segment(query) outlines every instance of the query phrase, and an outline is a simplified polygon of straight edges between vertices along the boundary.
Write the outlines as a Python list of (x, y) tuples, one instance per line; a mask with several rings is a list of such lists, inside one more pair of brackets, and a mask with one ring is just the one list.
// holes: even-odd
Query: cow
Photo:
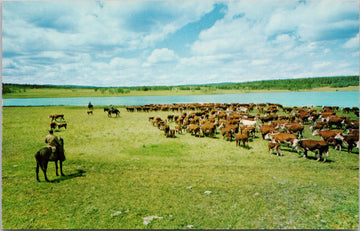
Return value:
[(303, 129), (304, 131), (304, 126), (298, 123), (295, 123), (291, 124), (286, 124), (284, 125), (284, 129), (288, 132), (294, 134), (298, 133), (298, 138), (301, 138), (302, 137)]
[(56, 120), (62, 118), (60, 119), (64, 120), (64, 114), (52, 114), (54, 115), (49, 115), (48, 119), (49, 118), (51, 118), (51, 121), (55, 120), (56, 122)]
[(270, 150), (275, 150), (277, 154), (278, 157), (280, 153), (281, 156), (280, 147), (280, 143), (274, 142), (269, 142), (268, 145), (268, 149), (270, 153), (272, 151)]
[(88, 115), (92, 114), (93, 116), (93, 111), (92, 110), (88, 110), (87, 113)]
[(50, 129), (55, 129), (57, 125), (56, 123), (52, 121), (51, 123), (50, 121)]
[(127, 106), (126, 109), (128, 112), (134, 112), (135, 108), (132, 106)]
[(325, 122), (327, 121), (323, 122), (317, 121), (319, 122), (315, 122), (314, 125), (309, 127), (311, 131), (312, 130), (320, 130), (324, 128), (326, 125), (327, 127), (327, 122)]
[(273, 125), (259, 125), (260, 132), (262, 136), (263, 139), (265, 139), (265, 136), (270, 133), (274, 131), (276, 131), (275, 126)]
[(293, 109), (292, 107), (284, 107), (283, 110), (285, 113), (291, 113)]
[(225, 140), (225, 138), (228, 140), (232, 141), (232, 139), (234, 132), (230, 127), (222, 127), (221, 130), (221, 134)]
[(278, 115), (274, 114), (276, 115), (270, 115), (263, 117), (261, 117), (259, 118), (262, 123), (264, 124), (264, 123), (272, 121), (277, 119), (278, 117)]
[(341, 133), (340, 133), (335, 136), (335, 139), (339, 139), (343, 141), (343, 144), (347, 147), (348, 151), (346, 152), (350, 153), (354, 147), (358, 147), (359, 145), (359, 134), (353, 134), (345, 135)]
[[(272, 142), (276, 142), (280, 144), (286, 144), (291, 146), (294, 151), (294, 149), (298, 152), (297, 144), (298, 140), (297, 136), (293, 134), (281, 132), (275, 133), (274, 132), (272, 133), (270, 135), (270, 133), (265, 136), (266, 139), (268, 139), (270, 138)], [(279, 153), (280, 155), (282, 154), (280, 153)]]
[(256, 130), (254, 126), (244, 126), (246, 125), (242, 126), (241, 125), (240, 130), (241, 132), (246, 129), (247, 130), (249, 131), (249, 137), (250, 135), (253, 139), (255, 138), (255, 134)]
[(218, 120), (222, 119), (226, 119), (227, 115), (226, 112), (219, 112), (217, 115)]
[(343, 141), (341, 139), (335, 138), (336, 136), (334, 137), (329, 137), (326, 142), (330, 145), (333, 145), (335, 150), (339, 149), (337, 150), (341, 151), (342, 147), (342, 145)]
[(175, 125), (175, 130), (178, 134), (182, 134), (182, 129), (181, 125), (177, 125), (176, 127)]
[(328, 118), (327, 116), (326, 122), (327, 120), (329, 129), (331, 129), (333, 125), (335, 125), (337, 129), (342, 129), (342, 126), (345, 122), (345, 118), (337, 116), (329, 116)]
[(168, 132), (167, 137), (175, 138), (175, 129), (170, 129), (169, 134)]
[(246, 147), (245, 144), (246, 142), (248, 149), (249, 147), (249, 143), (248, 145), (249, 139), (249, 132), (246, 128), (245, 130), (243, 130), (241, 134), (235, 134), (235, 136), (236, 146), (240, 146), (241, 141), (242, 142), (244, 147)]
[(359, 129), (359, 121), (357, 120), (351, 120), (347, 122), (345, 128), (346, 129)]
[(166, 124), (164, 124), (162, 128), (163, 132), (164, 130), (165, 136), (168, 136), (170, 131), (170, 127)]
[(298, 145), (303, 149), (304, 153), (304, 158), (307, 158), (307, 151), (311, 151), (313, 152), (318, 151), (318, 157), (317, 161), (321, 160), (321, 157), (324, 152), (325, 156), (324, 154), (324, 160), (322, 161), (326, 162), (326, 158), (328, 157), (328, 152), (329, 146), (327, 142), (326, 141), (318, 140), (304, 139), (302, 139), (298, 141)]
[(257, 122), (252, 120), (247, 120), (244, 119), (240, 120), (240, 122), (241, 123), (246, 126), (252, 126), (256, 127)]
[(326, 140), (331, 137), (335, 137), (337, 134), (342, 133), (342, 131), (334, 130), (315, 130), (312, 134), (312, 136), (320, 135), (320, 136), (324, 141), (328, 141)]
[(206, 135), (213, 136), (214, 136), (214, 135), (216, 131), (216, 125), (214, 123), (208, 122), (204, 122), (206, 123), (202, 124), (200, 128), (204, 136)]
[(187, 131), (193, 135), (197, 136), (197, 133), (199, 137), (200, 135), (200, 126), (195, 124), (191, 124), (187, 126)]
[(59, 130), (62, 126), (63, 127), (66, 129), (67, 127), (67, 123), (58, 123), (56, 124)]
[(167, 117), (168, 121), (174, 121), (174, 115), (168, 115)]
[(346, 113), (350, 113), (351, 109), (348, 107), (344, 107), (346, 108), (342, 108), (343, 112)]
[(227, 122), (223, 123), (219, 126), (219, 129), (221, 129), (225, 127), (226, 128), (230, 129), (232, 132), (233, 133), (238, 133), (239, 129), (239, 125), (238, 124), (234, 124), (226, 123)]

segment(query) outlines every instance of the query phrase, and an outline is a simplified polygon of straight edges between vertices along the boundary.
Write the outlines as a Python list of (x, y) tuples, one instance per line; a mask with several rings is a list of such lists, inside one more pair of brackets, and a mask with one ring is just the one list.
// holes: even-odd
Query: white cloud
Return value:
[(178, 57), (173, 50), (169, 50), (168, 48), (163, 48), (161, 49), (155, 49), (149, 57), (148, 56), (147, 62), (151, 64), (161, 63), (168, 62), (172, 62), (177, 60), (178, 58)]
[[(300, 2), (299, 1), (203, 1), (161, 1), (157, 2), (139, 1), (105, 1), (101, 4), (92, 1), (60, 2), (4, 2), (3, 9), (3, 78), (5, 82), (48, 83), (59, 83), (107, 86), (114, 85), (128, 86), (135, 85), (153, 85), (219, 82), (232, 81), (236, 82), (274, 78), (285, 78), (311, 76), (327, 76), (331, 74), (348, 75), (359, 71), (359, 21), (358, 2), (354, 0), (341, 1), (333, 0)], [(225, 15), (202, 31), (195, 42), (184, 47), (181, 53), (181, 47), (171, 47), (162, 41), (177, 33), (181, 28), (199, 20), (214, 9), (215, 4), (226, 4), (228, 8), (223, 8)]]
[(355, 49), (359, 49), (359, 32), (356, 36), (348, 40), (343, 46), (344, 48)]

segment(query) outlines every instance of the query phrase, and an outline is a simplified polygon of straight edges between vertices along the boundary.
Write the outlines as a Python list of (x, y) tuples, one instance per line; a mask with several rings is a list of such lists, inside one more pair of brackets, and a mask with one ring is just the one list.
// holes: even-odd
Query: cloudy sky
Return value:
[(185, 0), (181, 1), (45, 1), (38, 2), (12, 1), (4, 1), (2, 19), (3, 83), (76, 85), (99, 86), (128, 86), (173, 85), (254, 81), (259, 80), (325, 76), (359, 75), (359, 2), (355, 0), (318, 0), (306, 1), (272, 0), (202, 1)]

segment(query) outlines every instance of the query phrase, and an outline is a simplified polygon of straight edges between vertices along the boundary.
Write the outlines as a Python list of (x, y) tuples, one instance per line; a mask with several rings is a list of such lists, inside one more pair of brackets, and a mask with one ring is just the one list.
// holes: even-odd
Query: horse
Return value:
[(120, 115), (120, 111), (117, 109), (112, 109), (104, 108), (104, 112), (108, 112), (108, 117), (111, 117), (111, 114), (116, 114), (116, 118), (117, 117)]
[(36, 163), (37, 163), (36, 170), (36, 177), (38, 182), (40, 182), (39, 177), (39, 168), (40, 166), (44, 174), (45, 178), (45, 179), (48, 183), (49, 181), (46, 174), (48, 162), (50, 161), (54, 161), (55, 162), (56, 172), (57, 177), (58, 175), (58, 167), (57, 163), (59, 160), (60, 164), (60, 171), (62, 176), (65, 176), (62, 170), (62, 163), (65, 159), (64, 150), (64, 143), (63, 139), (59, 136), (59, 142), (60, 144), (56, 149), (54, 157), (52, 154), (52, 148), (50, 147), (44, 147), (38, 151), (35, 155)]

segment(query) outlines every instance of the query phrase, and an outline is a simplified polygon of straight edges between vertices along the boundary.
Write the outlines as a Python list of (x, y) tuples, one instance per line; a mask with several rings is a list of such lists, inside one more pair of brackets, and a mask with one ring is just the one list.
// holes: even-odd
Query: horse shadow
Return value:
[(51, 183), (58, 183), (62, 181), (72, 179), (78, 177), (82, 177), (86, 176), (85, 173), (87, 172), (81, 169), (77, 169), (76, 172), (73, 173), (68, 175), (62, 176), (61, 175), (59, 179), (50, 180)]

